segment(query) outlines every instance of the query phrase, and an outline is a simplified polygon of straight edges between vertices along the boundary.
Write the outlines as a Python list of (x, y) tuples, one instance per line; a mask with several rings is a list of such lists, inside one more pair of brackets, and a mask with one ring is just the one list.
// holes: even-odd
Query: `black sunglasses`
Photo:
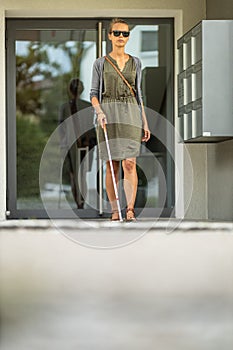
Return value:
[(111, 32), (109, 33), (112, 34), (112, 32), (115, 37), (119, 37), (121, 33), (123, 36), (124, 37), (129, 37), (130, 32), (128, 31), (122, 31), (114, 30)]

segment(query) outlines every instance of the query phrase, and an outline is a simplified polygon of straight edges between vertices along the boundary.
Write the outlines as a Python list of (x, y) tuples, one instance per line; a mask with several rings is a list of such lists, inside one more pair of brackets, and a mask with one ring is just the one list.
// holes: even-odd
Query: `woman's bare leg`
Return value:
[[(119, 217), (117, 203), (114, 188), (113, 183), (111, 170), (109, 161), (107, 161), (106, 166), (107, 164), (106, 171), (106, 189), (108, 197), (108, 198), (110, 202), (112, 210), (112, 219), (118, 219)], [(116, 183), (118, 183), (119, 165), (119, 161), (113, 161), (113, 166)]]
[[(136, 158), (129, 158), (131, 159), (126, 159), (122, 162), (124, 173), (124, 187), (126, 198), (127, 204), (127, 208), (134, 209), (135, 201), (137, 192), (138, 180), (136, 168)], [(134, 217), (134, 213), (133, 211), (129, 211), (126, 216), (127, 216), (127, 219), (130, 219)]]

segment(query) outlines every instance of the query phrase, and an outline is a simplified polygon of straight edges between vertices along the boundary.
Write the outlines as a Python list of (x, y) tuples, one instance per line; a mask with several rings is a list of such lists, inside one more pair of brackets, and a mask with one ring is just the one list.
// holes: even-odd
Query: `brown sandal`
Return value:
[[(135, 213), (134, 208), (127, 208), (126, 211), (126, 221), (130, 222), (135, 221), (136, 221)], [(133, 214), (128, 214), (131, 213)]]
[(111, 221), (119, 221), (119, 219), (120, 221), (119, 214), (118, 210), (113, 210), (112, 213)]

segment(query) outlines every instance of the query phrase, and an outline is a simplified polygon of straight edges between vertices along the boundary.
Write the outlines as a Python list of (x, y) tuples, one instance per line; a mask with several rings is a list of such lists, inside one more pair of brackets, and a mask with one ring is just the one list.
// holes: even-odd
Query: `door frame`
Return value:
[[(9, 219), (18, 218), (28, 218), (33, 217), (42, 218), (46, 218), (47, 216), (45, 209), (34, 209), (33, 211), (28, 209), (17, 209), (16, 206), (16, 170), (16, 126), (15, 119), (9, 117), (7, 120), (7, 136), (8, 142), (11, 142), (11, 147), (7, 147), (7, 182), (8, 186), (6, 187), (12, 189), (7, 191), (7, 211)], [(8, 23), (12, 22), (18, 25), (17, 29), (23, 28), (25, 29), (34, 28), (49, 29), (53, 29), (57, 26), (61, 29), (67, 29), (67, 23), (69, 23), (68, 29), (79, 29), (79, 24), (82, 29), (81, 23), (84, 21), (86, 26), (88, 22), (91, 23), (101, 21), (105, 23), (109, 21), (110, 18), (100, 18), (96, 19), (90, 18), (79, 18), (81, 17), (73, 19), (66, 18), (60, 19), (36, 19), (36, 21), (31, 19), (9, 19)], [(7, 99), (7, 109), (8, 115), (15, 115), (15, 110), (13, 111), (15, 107), (15, 94), (12, 95), (12, 87), (9, 83), (13, 81), (13, 77), (15, 73), (14, 54), (8, 49), (7, 59), (8, 67), (13, 67), (10, 72), (7, 70), (8, 81), (7, 88), (7, 96), (13, 97), (13, 99)], [(75, 209), (77, 214), (81, 213), (83, 218), (98, 217), (97, 212), (89, 209), (81, 210)], [(60, 210), (54, 210), (54, 218), (69, 218), (68, 210)], [(147, 17), (141, 18), (132, 17), (132, 12), (130, 17), (135, 21), (140, 19), (143, 23), (143, 19), (147, 20), (151, 19), (153, 22), (156, 18), (157, 23), (164, 23), (164, 19), (155, 17)], [(172, 212), (172, 208), (164, 208), (162, 215), (159, 209), (158, 211), (158, 215), (168, 217), (170, 217)], [(8, 31), (7, 36), (9, 48), (12, 40), (12, 28), (8, 27)], [(156, 216), (156, 210), (152, 208), (147, 208), (148, 216)], [(126, 15), (124, 12), (124, 16), (126, 19)], [(13, 148), (15, 152), (11, 152)], [(15, 168), (15, 172), (11, 170)], [(174, 210), (173, 215), (174, 217)]]

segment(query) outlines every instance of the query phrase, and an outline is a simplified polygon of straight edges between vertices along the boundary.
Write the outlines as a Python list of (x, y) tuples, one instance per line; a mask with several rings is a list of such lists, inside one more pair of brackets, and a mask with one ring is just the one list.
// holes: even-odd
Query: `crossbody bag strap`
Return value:
[(133, 97), (135, 97), (135, 93), (132, 87), (125, 77), (124, 76), (120, 71), (110, 59), (106, 56), (105, 57), (105, 58), (112, 66), (120, 76), (123, 80), (125, 83), (129, 88)]

